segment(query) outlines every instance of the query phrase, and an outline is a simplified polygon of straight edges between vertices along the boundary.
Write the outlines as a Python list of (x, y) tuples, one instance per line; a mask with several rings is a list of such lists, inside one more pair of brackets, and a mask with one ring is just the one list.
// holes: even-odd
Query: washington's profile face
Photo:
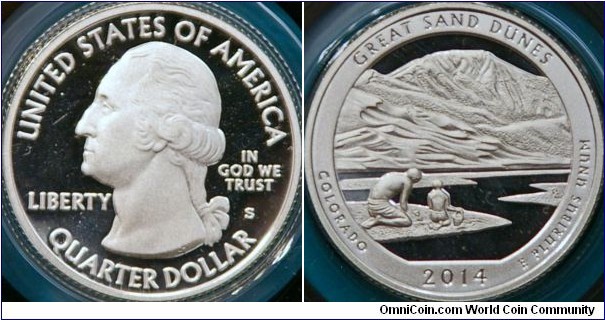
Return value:
[(126, 81), (133, 72), (133, 68), (124, 61), (120, 61), (114, 65), (103, 79), (97, 89), (94, 100), (85, 112), (79, 121), (75, 131), (77, 135), (86, 138), (83, 154), (83, 161), (81, 167), (83, 173), (92, 177), (105, 184), (115, 187), (132, 180), (146, 165), (154, 155), (154, 153), (137, 148), (138, 137), (135, 122), (141, 115), (142, 107), (130, 103), (129, 94), (136, 87), (136, 83)]

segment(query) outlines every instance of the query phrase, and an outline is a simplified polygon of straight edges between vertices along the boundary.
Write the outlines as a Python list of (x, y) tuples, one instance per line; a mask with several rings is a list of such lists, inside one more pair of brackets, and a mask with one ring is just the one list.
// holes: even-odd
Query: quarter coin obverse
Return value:
[[(225, 4), (167, 3), (96, 3), (77, 6), (37, 38), (17, 62), (3, 88), (2, 207), (3, 241), (6, 235), (16, 265), (23, 265), (51, 280), (45, 284), (46, 299), (109, 300), (242, 300), (269, 299), (276, 289), (259, 288), (257, 296), (247, 294), (271, 275), (286, 257), (301, 255), (295, 246), (300, 232), (300, 183), (301, 161), (299, 64), (299, 54), (283, 53), (284, 47), (300, 51), (300, 41), (283, 25), (282, 45), (277, 49), (274, 35), (262, 34), (272, 20), (250, 23), (245, 18), (247, 9), (270, 10), (258, 4)], [(293, 276), (278, 276), (276, 282)], [(55, 285), (61, 294), (52, 294)]]

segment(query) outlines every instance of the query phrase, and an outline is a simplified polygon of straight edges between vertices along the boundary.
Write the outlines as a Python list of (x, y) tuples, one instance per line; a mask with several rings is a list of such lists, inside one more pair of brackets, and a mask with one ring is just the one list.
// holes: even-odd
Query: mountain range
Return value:
[(555, 88), (547, 78), (527, 72), (484, 50), (450, 50), (435, 53), (413, 60), (388, 74), (382, 74), (372, 69), (364, 72), (347, 95), (339, 117), (335, 139), (335, 151), (336, 167), (341, 170), (373, 169), (384, 170), (401, 170), (411, 167), (427, 170), (486, 169), (526, 169), (569, 168), (572, 151), (570, 125), (561, 100)]

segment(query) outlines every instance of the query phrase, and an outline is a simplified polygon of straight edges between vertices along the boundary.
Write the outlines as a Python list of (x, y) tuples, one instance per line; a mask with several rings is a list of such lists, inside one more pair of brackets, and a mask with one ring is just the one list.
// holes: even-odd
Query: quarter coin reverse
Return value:
[(603, 135), (599, 111), (601, 107), (580, 65), (557, 39), (517, 12), (497, 6), (471, 3), (436, 3), (407, 6), (384, 15), (360, 30), (337, 51), (319, 78), (310, 99), (306, 138), (306, 175), (310, 197), (321, 226), (337, 250), (365, 277), (400, 296), (431, 300), (474, 300), (493, 299), (531, 285), (537, 279), (544, 276), (570, 252), (591, 220), (602, 187)]

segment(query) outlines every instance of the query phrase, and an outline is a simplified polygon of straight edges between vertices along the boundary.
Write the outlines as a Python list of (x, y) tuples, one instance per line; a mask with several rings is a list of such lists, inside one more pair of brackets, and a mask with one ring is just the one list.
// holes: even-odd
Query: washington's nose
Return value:
[(93, 124), (91, 120), (92, 116), (91, 113), (92, 106), (90, 106), (85, 112), (80, 119), (75, 129), (75, 133), (77, 137), (83, 137), (94, 136), (95, 134), (95, 129)]

